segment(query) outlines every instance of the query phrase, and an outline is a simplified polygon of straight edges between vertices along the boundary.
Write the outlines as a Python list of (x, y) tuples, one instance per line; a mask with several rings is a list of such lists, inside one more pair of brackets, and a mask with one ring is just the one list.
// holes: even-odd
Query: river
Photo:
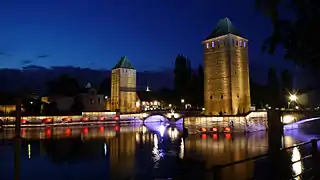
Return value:
[[(204, 171), (215, 165), (239, 160), (268, 152), (269, 142), (266, 132), (258, 132), (247, 134), (240, 133), (228, 134), (195, 134), (191, 133), (186, 137), (182, 136), (181, 127), (168, 127), (157, 123), (147, 124), (123, 125), (62, 127), (46, 128), (21, 128), (22, 141), (14, 141), (14, 129), (3, 129), (0, 133), (0, 180), (14, 179), (14, 175), (19, 176), (21, 180), (37, 179), (56, 180), (103, 180), (110, 179), (114, 180), (129, 179), (166, 179), (174, 177), (180, 177), (193, 171), (199, 178), (188, 175), (186, 179), (205, 179)], [(260, 165), (255, 162), (241, 164), (231, 168), (223, 173), (224, 179), (244, 179), (254, 174)], [(305, 134), (296, 130), (291, 130), (282, 137), (281, 142), (282, 147), (309, 140), (319, 135)], [(300, 155), (300, 150), (295, 149), (287, 153), (291, 157)], [(292, 171), (300, 171), (304, 168), (301, 163), (292, 167)]]

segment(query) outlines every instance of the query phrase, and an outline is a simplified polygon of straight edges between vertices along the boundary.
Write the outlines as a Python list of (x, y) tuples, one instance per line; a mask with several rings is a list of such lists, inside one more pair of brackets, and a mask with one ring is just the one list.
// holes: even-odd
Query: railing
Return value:
[[(309, 154), (296, 160), (297, 161), (290, 162), (290, 164), (294, 164), (298, 162), (301, 162), (307, 159), (311, 159), (313, 160), (312, 167), (305, 169), (299, 174), (293, 175), (289, 175), (289, 177), (284, 177), (287, 179), (295, 179), (301, 177), (307, 172), (312, 172), (312, 176), (308, 179), (317, 179), (319, 174), (320, 173), (316, 170), (317, 166), (319, 169), (320, 165), (319, 166), (320, 162), (318, 149), (317, 144), (319, 140), (320, 142), (320, 138), (318, 139), (313, 139), (310, 141), (302, 143), (289, 147), (281, 149), (277, 152), (274, 153), (277, 153), (284, 152), (284, 151), (295, 148), (298, 148), (308, 144), (311, 144), (312, 148), (312, 152)], [(269, 157), (273, 155), (273, 154), (268, 153), (266, 154), (260, 155), (253, 157), (252, 157), (238, 161), (232, 162), (227, 164), (214, 166), (212, 169), (213, 173), (213, 179), (216, 180), (222, 180), (222, 170), (228, 167), (231, 167), (240, 164), (254, 161)], [(258, 178), (256, 177), (251, 177), (247, 179), (251, 179), (253, 180)], [(278, 177), (274, 177), (272, 178), (276, 178)]]

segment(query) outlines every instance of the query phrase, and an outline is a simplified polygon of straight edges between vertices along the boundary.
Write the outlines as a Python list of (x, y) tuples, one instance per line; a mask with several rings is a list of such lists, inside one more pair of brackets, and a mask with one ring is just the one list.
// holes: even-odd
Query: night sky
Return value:
[(128, 57), (138, 71), (168, 69), (173, 67), (173, 62), (177, 54), (184, 54), (190, 58), (193, 66), (203, 63), (202, 47), (201, 41), (207, 37), (221, 18), (229, 17), (240, 33), (249, 40), (249, 49), (250, 65), (259, 67), (268, 65), (279, 66), (285, 66), (280, 48), (274, 57), (262, 53), (261, 48), (263, 41), (272, 31), (272, 27), (268, 19), (264, 18), (262, 13), (257, 11), (253, 0), (240, 1), (235, 0), (111, 0), (0, 0), (0, 68), (18, 68), (28, 65), (36, 65), (48, 67), (53, 66), (76, 66), (99, 69), (110, 69), (124, 55)]

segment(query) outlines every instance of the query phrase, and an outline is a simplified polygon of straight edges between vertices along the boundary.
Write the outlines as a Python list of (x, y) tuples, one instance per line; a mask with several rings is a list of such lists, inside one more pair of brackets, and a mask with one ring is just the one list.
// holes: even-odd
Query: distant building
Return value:
[(151, 91), (146, 90), (144, 91), (138, 91), (137, 94), (137, 102), (136, 104), (140, 111), (147, 111), (152, 110), (161, 109), (161, 103), (157, 97), (157, 95)]
[(78, 95), (79, 99), (84, 106), (84, 111), (92, 111), (96, 112), (98, 111), (102, 111), (106, 110), (106, 102), (104, 94), (98, 94), (96, 89), (92, 88), (92, 87), (87, 85), (85, 90), (81, 93)]
[(210, 36), (203, 41), (204, 49), (204, 99), (205, 113), (209, 115), (216, 115), (221, 113), (225, 115), (234, 115), (240, 113), (247, 113), (250, 109), (250, 93), (249, 78), (248, 55), (248, 40), (242, 37), (241, 36), (228, 18), (225, 18), (220, 20)]
[(128, 59), (124, 56), (120, 60), (112, 70), (111, 81), (111, 111), (115, 111), (118, 110), (121, 112), (126, 113), (131, 112), (135, 112), (137, 111), (136, 102), (136, 71)]

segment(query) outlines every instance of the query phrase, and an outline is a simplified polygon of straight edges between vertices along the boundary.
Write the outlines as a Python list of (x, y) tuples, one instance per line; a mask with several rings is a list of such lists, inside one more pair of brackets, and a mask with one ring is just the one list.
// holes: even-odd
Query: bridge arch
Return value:
[(145, 118), (144, 117), (144, 121), (145, 123), (154, 122), (166, 122), (170, 120), (165, 116), (161, 114), (152, 114), (154, 115), (150, 115)]
[(288, 124), (285, 124), (283, 128), (284, 128), (284, 130), (298, 129), (302, 125), (304, 124), (313, 122), (318, 121), (320, 122), (320, 117), (314, 117), (316, 118), (311, 118), (305, 119), (298, 121)]

